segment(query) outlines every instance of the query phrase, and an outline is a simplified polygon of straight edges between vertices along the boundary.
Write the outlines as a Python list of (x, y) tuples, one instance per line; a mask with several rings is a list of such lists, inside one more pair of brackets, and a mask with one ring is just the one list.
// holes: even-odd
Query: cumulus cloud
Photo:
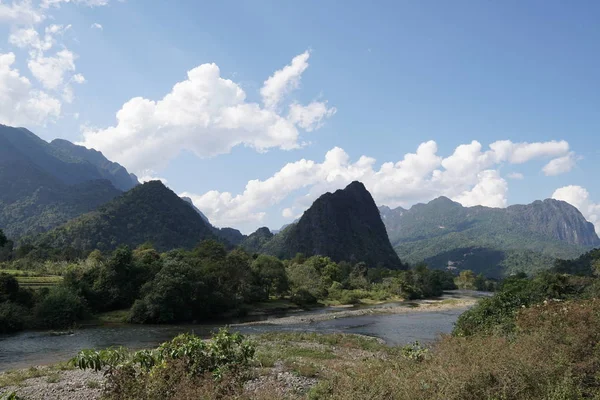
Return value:
[(19, 1), (15, 0), (10, 3), (6, 2), (0, 2), (0, 22), (6, 22), (17, 25), (34, 25), (42, 22), (45, 18), (44, 12), (42, 12), (33, 5), (31, 0), (23, 0)]
[(317, 102), (315, 101), (305, 106), (295, 103), (291, 104), (288, 119), (293, 123), (304, 129), (308, 132), (318, 129), (323, 125), (325, 119), (334, 115), (338, 110), (334, 107), (328, 108), (326, 102)]
[(569, 152), (567, 142), (515, 143), (505, 141), (492, 143), (487, 150), (478, 142), (460, 145), (447, 157), (439, 156), (437, 142), (429, 141), (419, 145), (416, 152), (406, 154), (398, 162), (386, 162), (377, 167), (375, 158), (362, 156), (354, 163), (343, 149), (336, 147), (327, 152), (322, 163), (304, 159), (286, 165), (269, 179), (249, 181), (243, 193), (235, 194), (228, 192), (210, 191), (204, 194), (183, 193), (218, 226), (232, 225), (249, 232), (261, 224), (269, 208), (291, 197), (292, 205), (281, 210), (282, 216), (289, 219), (297, 217), (321, 194), (341, 188), (354, 180), (362, 180), (379, 205), (408, 207), (418, 202), (427, 201), (442, 195), (449, 197), (467, 206), (480, 205), (503, 207), (507, 206), (508, 183), (500, 176), (499, 166), (505, 163), (520, 164), (529, 160), (550, 158), (560, 154), (556, 148), (558, 143), (563, 152)]
[(502, 178), (497, 170), (486, 170), (477, 174), (477, 184), (470, 190), (465, 191), (459, 195), (454, 197), (454, 200), (465, 206), (474, 206), (479, 205), (491, 207), (506, 207), (507, 201), (508, 186), (506, 181)]
[(557, 189), (553, 194), (551, 198), (564, 201), (576, 207), (583, 215), (587, 220), (595, 225), (595, 229), (598, 234), (600, 234), (600, 203), (594, 203), (590, 198), (589, 192), (584, 188), (580, 186), (571, 185)]
[(298, 88), (302, 74), (309, 67), (308, 60), (311, 54), (307, 51), (293, 58), (291, 64), (287, 65), (282, 69), (277, 71), (265, 81), (263, 86), (260, 92), (262, 96), (265, 107), (270, 108), (275, 108), (280, 102), (286, 94), (295, 89)]
[(29, 124), (38, 125), (43, 125), (46, 121), (58, 118), (61, 110), (61, 105), (60, 101), (44, 92), (39, 90), (34, 89), (30, 81), (26, 77), (22, 76), (18, 70), (12, 67), (16, 59), (14, 53), (8, 53), (6, 54), (0, 54), (0, 123), (8, 125), (25, 125)]
[(40, 56), (33, 58), (28, 61), (28, 66), (33, 76), (47, 89), (56, 90), (64, 84), (65, 80), (65, 75), (70, 72), (75, 71), (75, 55), (70, 50), (65, 49), (60, 51), (55, 55), (50, 57)]
[[(229, 152), (235, 146), (244, 145), (260, 151), (276, 148), (287, 150), (299, 147), (300, 128), (308, 131), (316, 129), (323, 123), (323, 119), (334, 114), (336, 109), (309, 104), (304, 111), (298, 111), (291, 115), (283, 115), (276, 110), (247, 101), (245, 93), (241, 86), (231, 80), (221, 77), (219, 67), (215, 64), (203, 64), (187, 72), (187, 79), (174, 85), (171, 91), (161, 99), (156, 101), (139, 97), (128, 100), (117, 113), (117, 125), (104, 129), (87, 129), (83, 131), (82, 145), (100, 150), (109, 158), (121, 163), (136, 172), (148, 169), (158, 170), (184, 149), (191, 151), (200, 157), (208, 157)], [(290, 84), (281, 85), (281, 81), (290, 81), (293, 74), (285, 71), (289, 66), (277, 72), (265, 82), (266, 86), (284, 88)], [(308, 57), (307, 52), (291, 61), (293, 66)], [(284, 73), (285, 79), (275, 78)], [(305, 69), (294, 67), (295, 72)], [(267, 93), (275, 93), (270, 88)], [(271, 82), (274, 77), (277, 84)]]
[(565, 173), (571, 171), (575, 167), (576, 163), (576, 157), (574, 152), (571, 152), (563, 156), (554, 159), (544, 166), (542, 170), (546, 176), (553, 176)]

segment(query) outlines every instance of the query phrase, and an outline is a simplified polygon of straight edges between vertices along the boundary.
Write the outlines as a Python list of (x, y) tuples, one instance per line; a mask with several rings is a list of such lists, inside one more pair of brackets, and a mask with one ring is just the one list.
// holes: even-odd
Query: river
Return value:
[[(207, 337), (225, 324), (179, 325), (128, 325), (93, 327), (77, 330), (73, 334), (56, 336), (49, 332), (27, 331), (16, 334), (0, 336), (0, 371), (54, 363), (67, 360), (76, 355), (79, 350), (91, 348), (99, 349), (114, 346), (124, 346), (132, 349), (151, 348), (183, 332), (192, 332), (200, 336)], [(436, 338), (439, 333), (448, 333), (452, 330), (454, 323), (465, 308), (459, 308), (441, 311), (429, 311), (394, 314), (384, 314), (380, 313), (312, 322), (308, 320), (303, 323), (284, 325), (251, 324), (235, 325), (231, 329), (246, 334), (256, 334), (277, 331), (297, 331), (331, 333), (351, 333), (368, 335), (380, 338), (390, 345), (406, 344), (415, 341), (428, 342)], [(325, 308), (318, 313), (333, 313), (340, 310)], [(473, 296), (479, 297), (483, 294), (473, 293)], [(445, 296), (456, 297), (455, 293)], [(303, 316), (302, 312), (293, 315)], [(379, 305), (372, 308), (386, 307)]]

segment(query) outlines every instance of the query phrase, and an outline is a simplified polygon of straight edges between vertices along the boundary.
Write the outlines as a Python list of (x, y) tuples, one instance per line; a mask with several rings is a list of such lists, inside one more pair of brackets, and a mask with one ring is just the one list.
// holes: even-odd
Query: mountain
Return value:
[(183, 196), (180, 198), (182, 199), (190, 205), (201, 217), (207, 224), (210, 224), (210, 221), (202, 211), (195, 206), (191, 198)]
[(333, 193), (327, 193), (318, 198), (302, 216), (296, 224), (292, 224), (276, 235), (262, 247), (261, 251), (284, 258), (291, 258), (300, 252), (308, 256), (317, 255), (329, 256), (336, 261), (345, 261), (364, 262), (370, 267), (381, 266), (391, 268), (402, 268), (403, 265), (391, 245), (385, 228), (374, 200), (363, 184), (355, 181), (342, 190), (338, 190)]
[(244, 238), (240, 245), (243, 249), (250, 253), (256, 253), (260, 252), (262, 247), (273, 238), (274, 234), (266, 227), (261, 227), (251, 234)]
[(403, 260), (414, 263), (424, 260), (431, 266), (437, 268), (455, 267), (459, 269), (471, 269), (495, 278), (520, 270), (529, 271), (551, 268), (554, 258), (570, 258), (577, 257), (591, 247), (600, 245), (600, 240), (594, 230), (594, 226), (586, 220), (576, 208), (565, 202), (550, 199), (526, 205), (517, 205), (502, 209), (479, 206), (466, 207), (443, 196), (425, 204), (416, 204), (408, 210), (402, 208), (392, 209), (384, 206), (379, 209), (393, 246)]
[(44, 231), (61, 224), (72, 218), (92, 210), (119, 195), (121, 191), (114, 187), (111, 181), (107, 180), (99, 167), (58, 147), (51, 145), (24, 128), (16, 128), (0, 125), (0, 226), (10, 238), (15, 238)]
[(88, 162), (96, 167), (102, 178), (109, 180), (114, 186), (122, 191), (126, 191), (140, 184), (135, 174), (130, 174), (124, 167), (119, 164), (109, 160), (99, 151), (74, 144), (66, 140), (60, 139), (55, 139), (49, 144), (54, 148), (62, 150), (67, 154), (76, 159), (80, 159)]
[(212, 229), (214, 234), (219, 238), (223, 239), (224, 241), (232, 246), (237, 246), (243, 241), (246, 236), (242, 234), (239, 230), (230, 227), (220, 228), (214, 227), (204, 213), (194, 205), (192, 199), (188, 197), (182, 196), (181, 199), (188, 203)]
[(134, 247), (146, 242), (152, 243), (158, 251), (163, 251), (176, 248), (192, 248), (202, 240), (215, 237), (212, 229), (188, 203), (183, 200), (159, 181), (150, 181), (134, 188), (95, 210), (70, 221), (65, 224), (46, 233), (35, 239), (37, 245), (52, 247), (71, 247), (86, 251), (96, 249), (111, 250), (122, 244)]

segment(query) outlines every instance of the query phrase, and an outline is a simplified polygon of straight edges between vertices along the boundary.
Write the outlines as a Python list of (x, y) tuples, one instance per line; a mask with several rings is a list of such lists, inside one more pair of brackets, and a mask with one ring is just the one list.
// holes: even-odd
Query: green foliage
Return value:
[(280, 260), (275, 257), (264, 255), (260, 255), (252, 262), (252, 271), (257, 281), (258, 286), (260, 287), (264, 295), (263, 299), (268, 300), (271, 295), (280, 296), (286, 292), (288, 288), (288, 279), (284, 265)]
[(419, 362), (424, 360), (428, 355), (430, 351), (429, 349), (423, 346), (417, 341), (416, 342), (404, 346), (400, 349), (402, 356), (408, 359), (413, 360)]
[(35, 306), (34, 314), (36, 322), (40, 327), (47, 328), (63, 328), (72, 326), (75, 322), (84, 318), (86, 314), (86, 308), (82, 299), (76, 294), (67, 288), (61, 286), (52, 288), (47, 296), (39, 303)]
[(18, 304), (8, 301), (0, 303), (0, 333), (8, 333), (15, 332), (21, 330), (25, 327), (26, 321), (26, 316), (29, 312), (26, 308)]
[(456, 323), (453, 334), (457, 336), (487, 335), (494, 334), (508, 334), (514, 332), (515, 326), (515, 317), (519, 310), (541, 302), (545, 300), (560, 299), (567, 299), (579, 296), (584, 290), (586, 284), (567, 276), (554, 274), (545, 272), (538, 275), (531, 279), (521, 276), (516, 276), (505, 280), (500, 289), (494, 296), (482, 300), (475, 306), (461, 315)]
[(186, 334), (179, 335), (172, 340), (164, 343), (154, 350), (142, 350), (134, 353), (130, 353), (121, 348), (102, 350), (83, 350), (71, 362), (81, 369), (91, 369), (97, 371), (105, 371), (108, 377), (106, 396), (110, 398), (122, 396), (127, 393), (134, 398), (169, 398), (173, 393), (173, 389), (180, 383), (189, 379), (201, 378), (209, 373), (215, 380), (222, 380), (224, 376), (239, 375), (247, 370), (255, 354), (255, 345), (238, 333), (231, 333), (225, 329), (222, 329), (207, 342), (194, 335)]

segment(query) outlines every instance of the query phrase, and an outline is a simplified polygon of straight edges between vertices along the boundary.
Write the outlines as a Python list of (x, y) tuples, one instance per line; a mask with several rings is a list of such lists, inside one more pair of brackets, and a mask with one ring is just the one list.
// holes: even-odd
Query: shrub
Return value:
[(0, 333), (9, 333), (18, 331), (23, 329), (25, 325), (25, 317), (28, 313), (28, 310), (21, 306), (17, 304), (10, 302), (0, 303)]
[(83, 300), (77, 295), (65, 287), (58, 286), (51, 289), (49, 293), (35, 308), (35, 322), (39, 327), (48, 328), (63, 328), (71, 326), (77, 321), (85, 317), (85, 306)]
[(248, 368), (255, 353), (255, 346), (241, 335), (222, 329), (208, 342), (192, 334), (182, 334), (170, 341), (164, 343), (155, 350), (144, 350), (129, 354), (120, 348), (97, 351), (93, 350), (83, 350), (71, 362), (82, 369), (106, 370), (108, 377), (106, 388), (108, 398), (162, 399), (167, 398), (182, 390), (182, 386), (204, 383), (209, 375), (216, 380), (229, 382), (243, 376), (243, 372)]

